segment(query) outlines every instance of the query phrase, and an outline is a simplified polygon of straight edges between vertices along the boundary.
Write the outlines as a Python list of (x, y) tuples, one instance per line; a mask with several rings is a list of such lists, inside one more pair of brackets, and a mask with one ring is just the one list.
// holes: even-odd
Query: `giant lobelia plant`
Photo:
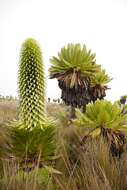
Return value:
[(19, 119), (25, 124), (26, 128), (32, 129), (39, 126), (43, 127), (43, 123), (45, 119), (45, 91), (44, 70), (42, 62), (42, 57), (41, 53), (40, 48), (35, 40), (31, 39), (27, 39), (22, 46), (20, 58), (19, 73)]
[(22, 46), (21, 50), (19, 68), (19, 78), (18, 82), (19, 92), (19, 120), (14, 126), (12, 132), (13, 150), (13, 154), (19, 158), (22, 159), (26, 158), (35, 161), (39, 154), (42, 161), (50, 159), (54, 155), (55, 147), (55, 128), (54, 123), (50, 121), (46, 118), (45, 109), (45, 80), (42, 55), (40, 48), (38, 44), (35, 40), (30, 38), (25, 41)]

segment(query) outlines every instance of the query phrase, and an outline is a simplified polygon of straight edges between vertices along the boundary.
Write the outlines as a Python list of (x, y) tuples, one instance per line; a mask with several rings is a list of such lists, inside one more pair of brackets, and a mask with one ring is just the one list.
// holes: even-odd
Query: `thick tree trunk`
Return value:
[(71, 106), (70, 117), (70, 119), (74, 119), (76, 117), (75, 112), (75, 107)]
[(86, 105), (83, 105), (82, 108), (82, 112), (85, 113), (86, 111)]

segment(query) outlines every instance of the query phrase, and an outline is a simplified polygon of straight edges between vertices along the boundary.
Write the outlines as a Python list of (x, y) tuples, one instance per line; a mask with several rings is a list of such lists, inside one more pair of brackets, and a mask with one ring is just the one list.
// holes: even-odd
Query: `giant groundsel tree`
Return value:
[(96, 64), (95, 59), (95, 54), (91, 53), (91, 50), (87, 50), (85, 44), (83, 47), (79, 44), (68, 44), (67, 46), (63, 47), (57, 57), (52, 57), (51, 61), (52, 65), (50, 69), (49, 68), (50, 78), (57, 78), (60, 89), (61, 88), (62, 92), (61, 97), (66, 104), (75, 107), (80, 107), (89, 102), (90, 101), (89, 92), (88, 93), (90, 82), (91, 80), (99, 70), (100, 66)]
[(84, 44), (83, 47), (79, 44), (68, 44), (67, 46), (63, 47), (57, 57), (52, 57), (52, 59), (50, 60), (52, 64), (49, 70), (50, 75), (50, 79), (55, 78), (58, 80), (58, 84), (61, 90), (62, 90), (61, 97), (65, 104), (70, 105), (71, 105), (72, 109), (71, 117), (75, 117), (75, 113), (74, 108), (78, 107), (79, 108), (83, 107), (83, 111), (85, 111), (85, 107), (88, 102), (94, 101), (98, 99), (103, 99), (106, 95), (106, 91), (108, 88), (107, 83), (110, 82), (111, 78), (106, 74), (105, 70), (101, 68), (101, 66), (96, 64), (95, 54), (90, 51), (92, 50), (87, 50), (86, 46)]
[(123, 151), (125, 143), (125, 137), (123, 133), (120, 132), (123, 131), (127, 131), (127, 115), (122, 114), (121, 111), (120, 107), (115, 103), (113, 105), (110, 101), (104, 100), (98, 100), (94, 103), (89, 103), (86, 107), (86, 112), (84, 113), (77, 109), (76, 114), (77, 118), (73, 121), (76, 125), (77, 126), (85, 128), (88, 130), (89, 128), (89, 132), (88, 136), (95, 137), (99, 135), (102, 135), (107, 140), (110, 145), (110, 149), (111, 149), (113, 155), (120, 155)]

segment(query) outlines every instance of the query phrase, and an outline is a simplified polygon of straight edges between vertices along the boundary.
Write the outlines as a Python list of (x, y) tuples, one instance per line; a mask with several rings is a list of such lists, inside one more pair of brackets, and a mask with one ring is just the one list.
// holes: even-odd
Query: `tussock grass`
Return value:
[[(112, 157), (110, 153), (109, 147), (105, 141), (100, 137), (93, 139), (88, 138), (84, 143), (81, 143), (81, 140), (85, 134), (84, 130), (80, 131), (67, 120), (67, 108), (63, 105), (49, 103), (47, 107), (48, 116), (50, 116), (56, 120), (57, 124), (57, 133), (58, 145), (57, 149), (56, 158), (50, 162), (51, 167), (47, 170), (44, 166), (40, 167), (39, 165), (29, 171), (25, 170), (25, 172), (19, 163), (14, 158), (9, 155), (2, 157), (3, 153), (1, 151), (0, 158), (0, 190), (66, 190), (127, 190), (127, 150), (122, 154), (121, 158)], [(5, 150), (7, 145), (12, 143), (9, 139), (9, 132), (6, 123), (15, 119), (17, 111), (17, 106), (16, 102), (0, 102), (0, 141), (0, 145), (1, 150)], [(55, 170), (51, 169), (54, 168)]]
[(126, 166), (127, 158), (127, 153), (124, 153), (120, 159), (112, 157), (110, 154), (109, 148), (107, 144), (103, 140), (103, 139), (98, 138), (100, 139), (92, 140), (92, 141), (89, 139), (84, 146), (80, 146), (69, 143), (71, 144), (67, 147), (65, 143), (61, 149), (61, 159), (57, 164), (58, 170), (62, 170), (63, 171), (63, 175), (58, 177), (57, 180), (61, 186), (60, 190), (61, 189), (74, 190), (79, 190), (77, 189), (84, 190), (126, 190), (127, 184), (127, 164)]

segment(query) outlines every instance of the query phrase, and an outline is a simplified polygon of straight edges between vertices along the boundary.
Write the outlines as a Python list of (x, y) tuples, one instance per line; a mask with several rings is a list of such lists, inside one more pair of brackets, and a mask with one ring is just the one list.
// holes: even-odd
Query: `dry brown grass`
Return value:
[[(4, 101), (0, 101), (0, 123), (4, 123), (10, 121), (11, 121), (17, 118), (18, 112), (18, 102), (14, 100), (2, 100)], [(46, 108), (48, 116), (55, 118), (53, 119), (57, 119), (57, 118), (59, 114), (60, 113), (65, 112), (66, 108), (63, 104), (51, 103), (47, 103)]]
[(0, 101), (0, 123), (4, 123), (12, 120), (17, 118), (17, 102), (13, 100), (11, 101), (3, 100), (5, 101)]
[[(72, 126), (70, 122), (67, 118), (68, 112), (68, 108), (63, 105), (49, 103), (47, 107), (48, 116), (50, 116), (56, 120), (57, 124), (58, 134), (57, 132), (58, 142), (58, 147), (57, 152), (58, 158), (54, 161), (52, 166), (62, 173), (61, 175), (52, 174), (45, 185), (45, 178), (38, 167), (35, 172), (24, 173), (22, 170), (17, 170), (18, 166), (15, 162), (9, 163), (3, 160), (3, 174), (1, 171), (0, 186), (0, 190), (64, 190), (127, 190), (127, 150), (123, 153), (121, 158), (116, 158), (111, 156), (107, 143), (101, 138), (92, 139), (88, 139), (85, 144), (81, 144), (81, 139), (84, 135), (84, 131), (77, 130), (75, 126)], [(0, 102), (0, 123), (4, 123), (0, 125), (0, 126), (4, 127), (4, 124), (17, 118), (17, 105), (14, 101), (8, 102)], [(5, 133), (2, 127), (0, 133)], [(2, 145), (2, 137), (0, 142)]]
[(57, 169), (62, 171), (63, 175), (57, 177), (57, 181), (59, 181), (60, 190), (66, 189), (67, 190), (126, 190), (127, 188), (127, 152), (124, 153), (120, 159), (112, 157), (109, 152), (109, 148), (107, 144), (100, 138), (92, 140), (90, 139), (82, 146), (81, 146), (79, 141), (77, 140), (80, 139), (76, 137), (75, 142), (70, 140), (67, 144), (67, 140), (61, 147), (61, 158), (57, 163)]

